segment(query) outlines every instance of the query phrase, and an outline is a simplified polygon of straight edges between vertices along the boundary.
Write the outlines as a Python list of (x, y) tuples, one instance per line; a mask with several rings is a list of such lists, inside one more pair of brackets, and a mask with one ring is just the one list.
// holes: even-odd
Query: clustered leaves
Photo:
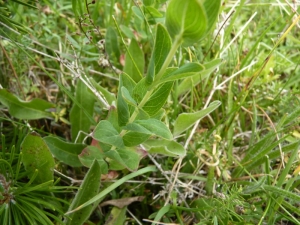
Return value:
[[(78, 62), (70, 64), (60, 61), (74, 76), (75, 81), (74, 94), (70, 93), (60, 82), (55, 81), (72, 100), (69, 115), (65, 115), (67, 109), (41, 99), (22, 100), (6, 89), (0, 89), (0, 102), (12, 118), (27, 122), (32, 120), (45, 119), (70, 125), (70, 137), (65, 139), (51, 135), (41, 136), (36, 132), (28, 131), (17, 148), (2, 148), (3, 153), (0, 157), (0, 224), (20, 224), (24, 221), (29, 224), (51, 224), (54, 220), (59, 224), (84, 224), (98, 205), (108, 194), (117, 195), (114, 190), (129, 180), (151, 172), (156, 172), (176, 159), (176, 166), (182, 170), (182, 160), (186, 157), (183, 170), (191, 169), (193, 174), (186, 175), (193, 181), (198, 179), (206, 183), (206, 193), (210, 198), (195, 197), (189, 207), (180, 193), (187, 187), (178, 189), (176, 182), (171, 180), (174, 193), (168, 193), (168, 202), (148, 218), (160, 221), (168, 215), (175, 216), (183, 225), (183, 215), (193, 213), (194, 219), (209, 224), (213, 220), (215, 224), (228, 224), (232, 221), (239, 222), (263, 220), (247, 218), (252, 213), (258, 217), (270, 209), (269, 223), (274, 224), (277, 219), (277, 212), (282, 205), (292, 212), (300, 212), (295, 206), (300, 197), (290, 191), (298, 185), (296, 176), (286, 181), (293, 164), (296, 159), (300, 141), (277, 148), (281, 144), (288, 139), (288, 135), (279, 138), (277, 132), (270, 132), (254, 145), (252, 141), (242, 159), (237, 161), (231, 175), (226, 168), (221, 168), (219, 161), (234, 161), (232, 150), (233, 146), (228, 145), (229, 150), (222, 157), (218, 157), (217, 147), (221, 138), (210, 130), (207, 138), (212, 138), (213, 146), (211, 152), (197, 149), (207, 143), (193, 143), (197, 150), (188, 152), (181, 142), (187, 138), (192, 127), (221, 106), (221, 101), (208, 101), (204, 108), (178, 113), (174, 108), (173, 117), (170, 122), (165, 105), (170, 98), (170, 93), (175, 92), (173, 98), (187, 94), (202, 82), (207, 81), (210, 76), (223, 63), (222, 59), (216, 58), (203, 64), (188, 59), (179, 63), (175, 59), (178, 48), (192, 46), (205, 38), (215, 26), (221, 6), (221, 0), (171, 0), (166, 3), (167, 7), (165, 14), (154, 7), (155, 1), (145, 0), (142, 6), (136, 5), (131, 8), (139, 26), (146, 21), (147, 29), (151, 29), (149, 38), (142, 25), (136, 30), (140, 37), (126, 27), (115, 23), (115, 27), (106, 27), (105, 38), (99, 42), (105, 55), (103, 59), (112, 70), (118, 72), (118, 88), (115, 96), (93, 77), (88, 76)], [(54, 191), (66, 188), (56, 186), (54, 170), (61, 169), (65, 172), (71, 168), (75, 171), (82, 171), (86, 172), (80, 186), (71, 202), (61, 201)], [(263, 165), (265, 174), (270, 174), (271, 161), (279, 158), (287, 164), (273, 186), (270, 177), (263, 177), (256, 180), (249, 171), (254, 171)], [(72, 7), (81, 31), (85, 33), (83, 21), (90, 20), (89, 24), (94, 24), (91, 18), (89, 5), (99, 3), (73, 0)], [(244, 187), (230, 187), (225, 183), (215, 188), (215, 174), (225, 177), (226, 182), (229, 178), (237, 179), (248, 174), (255, 182)], [(115, 201), (106, 224), (122, 224), (126, 219), (126, 203), (119, 209)], [(231, 123), (239, 111), (229, 107), (233, 97), (228, 96), (228, 119), (225, 124), (214, 129), (224, 130), (233, 136), (234, 131)], [(299, 110), (293, 114), (281, 119), (276, 126), (277, 131), (285, 129), (299, 115)], [(259, 214), (254, 209), (259, 203), (252, 203), (256, 193), (261, 193), (268, 197), (267, 204), (258, 207)], [(0, 4), (0, 22), (5, 21), (14, 28), (21, 26), (8, 19), (8, 15), (1, 16), (3, 8)], [(202, 161), (208, 176), (199, 178), (197, 174), (201, 169), (198, 164)], [(147, 166), (142, 160), (148, 156), (158, 167)], [(152, 155), (164, 158), (163, 165), (159, 165), (153, 159)], [(109, 185), (102, 181), (111, 176), (111, 172), (116, 179)], [(89, 43), (93, 43), (93, 35), (90, 31), (84, 34)], [(151, 47), (151, 55), (145, 60), (145, 49)], [(140, 201), (144, 199), (139, 197), (127, 198), (129, 204), (136, 199)], [(256, 127), (257, 112), (253, 112), (253, 119)], [(120, 39), (126, 50), (123, 55), (121, 48)], [(76, 180), (61, 173), (60, 174), (73, 182)], [(290, 158), (283, 158), (283, 153), (289, 153)], [(292, 222), (297, 220), (288, 212)], [(220, 175), (220, 167), (225, 174)], [(77, 42), (70, 37), (71, 43)], [(141, 47), (147, 41), (147, 47)], [(223, 195), (215, 191), (223, 191)], [(124, 34), (128, 42), (124, 41)], [(242, 101), (237, 108), (242, 106)], [(230, 94), (232, 90), (228, 87)], [(129, 195), (135, 192), (124, 194)], [(202, 158), (207, 157), (207, 161)]]
[[(173, 133), (169, 128), (169, 124), (165, 123), (163, 119), (166, 115), (163, 107), (168, 98), (175, 81), (182, 80), (187, 82), (197, 76), (208, 76), (218, 63), (208, 67), (197, 63), (188, 63), (179, 68), (175, 67), (169, 67), (177, 50), (181, 43), (192, 44), (203, 38), (215, 23), (219, 9), (220, 1), (216, 1), (209, 4), (198, 1), (184, 1), (172, 0), (169, 4), (166, 15), (166, 27), (159, 22), (155, 27), (155, 40), (149, 65), (145, 65), (144, 54), (136, 39), (132, 37), (126, 53), (123, 71), (120, 76), (117, 98), (111, 97), (105, 89), (98, 86), (98, 91), (111, 102), (107, 119), (99, 121), (91, 134), (93, 144), (89, 146), (80, 143), (84, 141), (84, 137), (79, 132), (88, 132), (94, 122), (92, 121), (95, 98), (86, 85), (88, 81), (94, 86), (94, 81), (81, 80), (77, 82), (75, 97), (76, 101), (71, 109), (70, 116), (72, 143), (50, 136), (42, 138), (35, 133), (28, 134), (25, 138), (21, 147), (23, 158), (23, 163), (30, 179), (34, 179), (37, 184), (53, 180), (54, 162), (50, 152), (61, 162), (73, 167), (86, 166), (90, 168), (78, 192), (69, 209), (77, 212), (66, 218), (66, 224), (81, 224), (86, 221), (97, 204), (103, 198), (99, 198), (83, 209), (78, 210), (82, 204), (98, 194), (100, 186), (100, 175), (107, 174), (109, 170), (118, 170), (127, 169), (132, 172), (138, 169), (140, 160), (147, 154), (160, 154), (173, 157), (182, 157), (186, 155), (186, 151), (182, 145), (178, 143), (174, 137), (189, 129), (195, 122), (210, 113), (219, 106), (219, 102), (212, 103), (207, 109), (190, 114), (181, 114), (175, 122)], [(53, 111), (57, 110), (53, 104), (37, 99), (27, 102), (22, 101), (4, 89), (0, 91), (0, 102), (8, 108), (11, 115), (19, 119), (30, 119), (48, 118), (59, 119)], [(117, 62), (120, 55), (116, 34), (112, 28), (108, 28), (105, 40), (105, 46), (112, 63), (116, 62), (115, 68), (121, 68)], [(78, 17), (83, 12), (81, 3), (73, 0), (73, 9)], [(216, 9), (216, 13), (212, 15), (209, 9), (210, 4)], [(138, 150), (140, 145), (144, 151)], [(147, 67), (147, 74), (143, 73)], [(174, 38), (179, 38), (173, 42)]]

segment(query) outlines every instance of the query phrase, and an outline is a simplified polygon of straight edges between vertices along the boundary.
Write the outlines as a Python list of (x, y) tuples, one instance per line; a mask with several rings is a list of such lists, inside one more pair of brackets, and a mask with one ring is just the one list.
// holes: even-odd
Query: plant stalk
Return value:
[[(181, 44), (182, 42), (182, 38), (181, 36), (177, 36), (175, 39), (175, 41), (173, 43), (170, 51), (166, 58), (166, 59), (162, 66), (160, 70), (155, 77), (155, 79), (151, 85), (141, 101), (138, 105), (134, 112), (131, 116), (129, 120), (129, 123), (132, 123), (134, 121), (138, 114), (138, 109), (143, 107), (149, 99), (151, 95), (157, 86), (158, 84), (165, 72), (172, 60), (177, 50)], [(121, 136), (124, 135), (126, 131), (123, 130), (121, 133)]]

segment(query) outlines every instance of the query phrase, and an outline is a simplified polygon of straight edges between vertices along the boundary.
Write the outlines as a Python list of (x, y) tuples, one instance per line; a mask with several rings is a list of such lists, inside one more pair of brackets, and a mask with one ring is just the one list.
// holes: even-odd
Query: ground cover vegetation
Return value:
[(300, 111), (299, 92), (299, 28), (298, 1), (194, 0), (169, 0), (55, 1), (0, 1), (0, 178), (0, 224), (242, 224), (300, 224), (299, 166), (299, 115)]

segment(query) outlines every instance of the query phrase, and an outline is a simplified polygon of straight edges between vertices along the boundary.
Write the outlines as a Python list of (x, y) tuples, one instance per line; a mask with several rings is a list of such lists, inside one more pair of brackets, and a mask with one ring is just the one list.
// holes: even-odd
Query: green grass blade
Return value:
[(143, 173), (154, 172), (158, 170), (153, 166), (149, 166), (134, 172), (133, 172), (123, 177), (108, 187), (92, 198), (88, 201), (83, 204), (72, 210), (67, 212), (66, 215), (73, 213), (87, 206), (96, 202), (104, 197), (109, 193), (128, 180), (140, 175), (145, 174)]

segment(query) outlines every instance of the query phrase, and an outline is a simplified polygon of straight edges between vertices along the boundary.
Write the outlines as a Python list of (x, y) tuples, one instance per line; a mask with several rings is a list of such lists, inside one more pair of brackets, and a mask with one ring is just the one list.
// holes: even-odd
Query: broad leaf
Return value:
[(163, 140), (158, 140), (152, 139), (154, 140), (149, 140), (144, 143), (143, 145), (145, 146), (149, 153), (156, 154), (160, 154), (173, 157), (181, 156), (185, 156), (186, 152), (186, 151), (183, 146), (176, 142), (177, 141)]
[(147, 134), (152, 135), (152, 132), (147, 129), (144, 127), (134, 122), (135, 123), (131, 123), (127, 124), (124, 128), (123, 126), (123, 130), (133, 131), (139, 133)]
[(158, 23), (156, 30), (156, 35), (154, 47), (150, 61), (148, 70), (146, 78), (147, 83), (150, 84), (153, 82), (155, 75), (159, 72), (169, 53), (171, 49), (172, 42), (170, 37), (167, 31), (163, 25), (159, 24)]
[(133, 131), (137, 133), (147, 134), (151, 135), (155, 135), (155, 136), (167, 139), (171, 139), (173, 138), (171, 133), (167, 126), (162, 122), (156, 119), (150, 118), (152, 119), (141, 120), (137, 120), (132, 123), (128, 124), (124, 127), (123, 128), (124, 130)]
[(32, 132), (25, 137), (21, 145), (22, 161), (28, 174), (29, 178), (34, 175), (35, 171), (38, 171), (37, 177), (35, 178), (34, 182), (40, 184), (54, 179), (53, 172), (55, 165), (55, 163), (51, 153), (47, 145), (43, 139), (36, 133)]
[(132, 30), (126, 26), (122, 25), (120, 25), (120, 29), (127, 38), (131, 39), (135, 38), (135, 36)]
[(78, 144), (70, 143), (64, 141), (56, 137), (51, 137), (49, 136), (44, 138), (44, 142), (45, 141), (54, 157), (60, 161), (70, 166), (74, 167), (78, 167), (82, 166), (81, 162), (79, 161), (78, 156), (86, 146), (87, 145), (82, 144)]
[(120, 68), (120, 62), (119, 64), (120, 56), (120, 51), (119, 47), (118, 38), (116, 32), (112, 27), (108, 27), (106, 31), (105, 42), (105, 51), (106, 51), (108, 55), (110, 60), (113, 62), (116, 67)]
[(183, 38), (183, 40), (185, 45), (191, 45), (204, 37), (208, 32), (213, 27), (218, 16), (219, 11), (221, 3), (221, 0), (213, 0), (215, 1), (207, 0), (202, 1), (196, 0), (183, 1), (179, 0), (171, 0), (168, 6), (166, 14), (166, 25), (169, 32), (174, 39), (176, 35), (178, 37)]
[(151, 118), (155, 119), (162, 120), (162, 119), (166, 114), (166, 113), (165, 109), (161, 108), (158, 112), (151, 117)]
[(186, 1), (178, 0), (170, 0), (166, 13), (166, 25), (169, 32), (172, 37), (178, 36), (183, 38), (185, 45), (190, 45), (196, 42), (202, 38), (205, 34), (208, 27), (208, 20), (203, 6), (202, 1), (196, 0), (190, 0)]
[(121, 91), (119, 91), (118, 94), (117, 103), (118, 121), (119, 126), (123, 126), (126, 125), (129, 119), (130, 115), (129, 108), (126, 102), (123, 98)]
[(139, 81), (133, 90), (133, 97), (138, 103), (141, 102), (141, 101), (148, 90), (149, 85), (146, 81), (146, 78), (145, 77)]
[[(100, 189), (100, 180), (102, 172), (99, 164), (95, 159), (93, 163), (93, 164), (86, 175), (85, 176), (83, 181), (81, 184), (79, 189), (68, 210), (72, 210), (97, 195)], [(90, 216), (93, 211), (98, 205), (101, 200), (102, 199), (98, 199), (95, 204), (91, 204), (84, 208), (79, 210), (65, 218), (64, 224), (69, 225), (82, 225)]]
[(132, 98), (129, 92), (126, 88), (127, 87), (122, 86), (124, 87), (121, 87), (121, 91), (123, 99), (129, 104), (135, 107), (136, 105), (137, 107), (137, 105), (136, 101)]
[(55, 117), (49, 112), (53, 107), (54, 109), (55, 105), (41, 99), (34, 99), (28, 102), (20, 100), (14, 95), (9, 92), (5, 89), (0, 89), (0, 102), (5, 106), (8, 108), (10, 115), (18, 119), (33, 120), (43, 118), (51, 118)]
[(150, 134), (140, 132), (132, 131), (128, 131), (123, 137), (124, 145), (128, 147), (133, 147), (138, 145), (142, 143), (148, 139), (152, 135)]
[[(118, 92), (117, 104), (118, 120), (119, 126), (123, 126), (127, 124), (128, 121), (130, 116), (130, 112), (129, 108), (127, 104), (123, 98), (121, 91)], [(120, 77), (119, 85), (119, 89), (120, 91), (122, 87), (125, 87), (129, 92), (131, 95), (136, 84), (129, 76), (125, 74), (121, 74)]]
[(113, 126), (110, 122), (106, 120), (101, 120), (95, 128), (93, 134), (93, 138), (103, 143), (115, 146), (121, 148), (125, 145), (124, 144), (122, 138), (119, 133)]
[(148, 119), (150, 118), (149, 114), (144, 111), (143, 109), (139, 108), (138, 109), (138, 114), (136, 118), (137, 120), (141, 120)]
[(153, 133), (152, 134), (158, 137), (159, 137), (167, 139), (171, 139), (173, 138), (172, 134), (167, 126), (162, 122), (156, 119), (154, 119), (150, 118), (152, 119), (142, 120), (137, 120), (133, 122), (139, 125), (140, 125), (145, 128), (149, 131)]
[[(145, 9), (145, 13), (149, 13), (150, 15), (150, 17), (155, 18), (159, 18), (163, 17), (163, 15), (160, 11), (159, 13), (159, 10), (154, 7), (150, 6), (146, 6)], [(144, 0), (143, 2), (145, 2)]]
[(143, 5), (146, 6), (150, 6), (155, 4), (156, 2), (156, 0), (143, 0)]
[(205, 109), (198, 111), (194, 113), (183, 113), (179, 115), (175, 122), (174, 127), (174, 133), (173, 131), (174, 136), (176, 136), (188, 129), (196, 123), (196, 122), (209, 114), (221, 105), (221, 102), (219, 101), (214, 101)]
[(87, 146), (78, 156), (78, 158), (82, 164), (83, 165), (90, 168), (95, 160), (97, 160), (101, 168), (102, 174), (107, 174), (108, 172), (108, 166), (106, 162), (105, 161), (105, 154), (100, 151), (102, 150), (94, 146)]
[(137, 82), (142, 79), (144, 71), (144, 66), (145, 62), (144, 59), (144, 55), (136, 40), (135, 39), (131, 39), (131, 42), (129, 48), (129, 52), (126, 53), (125, 58), (125, 64), (124, 69), (123, 71), (127, 74), (136, 82)]
[(216, 69), (217, 68), (221, 65), (223, 61), (220, 59), (216, 59), (203, 65), (205, 67), (200, 72), (195, 74), (191, 77), (188, 77), (186, 78), (179, 84), (178, 89), (178, 95), (184, 94), (186, 92), (191, 90), (191, 87), (193, 87), (197, 85), (203, 80), (210, 76)]
[[(83, 107), (79, 108), (77, 104), (74, 104), (70, 112), (71, 132), (72, 141), (74, 142), (78, 135), (80, 131), (84, 132), (85, 133), (89, 133), (90, 131), (91, 122), (89, 118), (85, 113), (84, 111), (85, 111), (90, 114), (90, 118), (93, 114), (94, 110), (94, 104), (95, 100), (93, 95), (85, 84), (80, 80), (79, 79), (77, 84), (76, 91), (76, 95), (75, 97), (78, 102)], [(80, 135), (77, 140), (78, 143), (81, 143), (85, 137), (82, 135)]]
[(117, 131), (120, 131), (120, 128), (118, 122), (118, 117), (117, 108), (116, 110), (115, 106), (112, 105), (109, 110), (107, 117), (106, 121), (107, 119), (113, 126)]
[(129, 75), (123, 73), (123, 74), (120, 75), (120, 84), (119, 82), (120, 87), (124, 86), (128, 90), (131, 95), (132, 95), (133, 91), (134, 87), (135, 89), (136, 83)]
[(105, 155), (109, 158), (115, 161), (121, 165), (132, 171), (137, 169), (139, 164), (140, 158), (139, 154), (131, 150), (125, 149), (117, 149), (115, 150), (111, 150), (107, 152), (105, 152)]
[(158, 82), (160, 83), (164, 83), (168, 81), (173, 81), (184, 78), (201, 74), (202, 71), (205, 67), (203, 65), (196, 63), (187, 63), (178, 69), (173, 72), (172, 72), (166, 76), (165, 76)]
[[(135, 100), (139, 103), (144, 97), (148, 90), (149, 90), (150, 84), (147, 83), (146, 78), (143, 78), (143, 79), (139, 81), (133, 90), (133, 95), (132, 95)], [(175, 71), (176, 71), (177, 68), (167, 68), (163, 76), (163, 77), (170, 76), (168, 75)], [(157, 84), (161, 83), (158, 80)], [(158, 88), (157, 91), (159, 88), (158, 86)]]
[(144, 19), (144, 16), (140, 9), (141, 8), (136, 7), (138, 6), (133, 6), (132, 9), (133, 13), (142, 20)]
[(113, 207), (107, 220), (105, 224), (106, 225), (121, 225), (125, 224), (126, 218), (126, 213), (127, 207), (119, 208), (117, 207)]
[(160, 121), (156, 119), (148, 119), (146, 120), (137, 120), (134, 122), (126, 125), (123, 129), (129, 131), (123, 137), (123, 139), (125, 146), (132, 147), (130, 146), (135, 146), (142, 143), (147, 140), (150, 136), (156, 136), (162, 138), (168, 139), (172, 139), (172, 135), (170, 131), (166, 126), (165, 124)]
[(217, 20), (220, 9), (221, 4), (221, 0), (212, 0), (214, 1), (209, 0), (205, 0), (203, 4), (206, 14), (207, 18), (208, 28), (207, 32), (213, 28), (216, 21)]
[(168, 97), (173, 85), (173, 82), (166, 82), (158, 87), (156, 91), (152, 94), (150, 98), (143, 107), (143, 110), (148, 114), (151, 116), (153, 116), (158, 112), (159, 112), (162, 107), (165, 103)]

